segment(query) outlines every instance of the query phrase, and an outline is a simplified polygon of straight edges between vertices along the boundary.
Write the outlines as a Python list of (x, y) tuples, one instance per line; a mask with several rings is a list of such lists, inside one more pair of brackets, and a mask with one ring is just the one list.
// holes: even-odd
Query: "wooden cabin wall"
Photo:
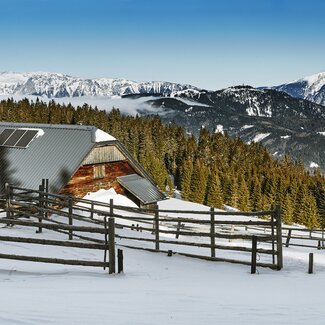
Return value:
[[(105, 163), (81, 166), (73, 176), (65, 187), (59, 192), (64, 195), (71, 195), (80, 198), (84, 196), (89, 192), (94, 192), (100, 189), (107, 189), (114, 188), (117, 193), (121, 194), (125, 194), (123, 189), (117, 181), (117, 177), (136, 173), (130, 164), (125, 160), (121, 161)], [(102, 178), (94, 179), (94, 169), (96, 166), (100, 168), (105, 168), (105, 176)]]

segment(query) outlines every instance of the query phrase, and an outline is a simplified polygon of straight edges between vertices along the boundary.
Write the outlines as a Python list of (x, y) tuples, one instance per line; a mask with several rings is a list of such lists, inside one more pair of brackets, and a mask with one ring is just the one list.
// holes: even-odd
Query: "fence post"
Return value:
[(308, 273), (311, 274), (313, 273), (313, 259), (314, 261), (313, 257), (313, 253), (309, 253), (309, 262)]
[(45, 218), (49, 219), (49, 213), (48, 209), (49, 203), (48, 201), (49, 197), (48, 195), (49, 191), (49, 179), (45, 179), (45, 190), (44, 188), (45, 193), (44, 200), (45, 214)]
[(95, 202), (91, 201), (91, 209), (90, 218), (93, 219), (94, 217), (94, 203)]
[[(108, 217), (104, 216), (104, 221), (105, 237), (104, 235), (105, 242), (104, 259), (104, 263), (106, 263), (107, 259), (107, 254), (108, 238), (108, 233), (107, 222), (107, 218)], [(104, 270), (106, 270), (106, 266), (104, 266)]]
[(9, 184), (7, 183), (5, 183), (5, 189), (6, 205), (6, 218), (9, 219), (11, 218), (11, 189)]
[[(73, 224), (73, 219), (72, 215), (73, 211), (73, 202), (72, 197), (69, 197), (68, 202), (68, 209), (69, 225), (72, 226)], [(72, 240), (73, 238), (73, 231), (71, 228), (69, 231), (69, 240)]]
[(113, 199), (110, 199), (110, 217), (113, 217), (114, 216), (113, 203)]
[(257, 258), (256, 260), (257, 250), (257, 238), (256, 236), (252, 236), (252, 247), (251, 264), (251, 274), (255, 274), (256, 272), (256, 264)]
[(277, 204), (275, 208), (276, 227), (277, 239), (277, 269), (280, 270), (283, 268), (283, 261), (282, 242), (282, 226), (281, 213), (281, 209), (279, 204)]
[(179, 238), (179, 234), (181, 226), (181, 221), (178, 221), (177, 225), (176, 234), (175, 238), (178, 239)]
[[(40, 185), (39, 186), (39, 209), (40, 207), (39, 214), (39, 223), (41, 224), (44, 214), (43, 193), (44, 189), (43, 185)], [(40, 225), (37, 230), (36, 233), (42, 233), (42, 226)], [(43, 184), (43, 180), (42, 183)]]
[(155, 249), (158, 250), (160, 249), (159, 240), (159, 208), (157, 204), (155, 206), (155, 221), (154, 219), (155, 223)]
[(210, 237), (211, 253), (211, 257), (215, 257), (215, 222), (214, 207), (211, 207), (210, 210)]
[(292, 230), (290, 229), (289, 229), (286, 241), (286, 247), (289, 247), (289, 243), (291, 238), (291, 234)]
[[(275, 220), (274, 217), (274, 213), (271, 213), (271, 228), (272, 244), (272, 264), (275, 264), (275, 241), (274, 236), (275, 238), (274, 223), (275, 223), (274, 220)], [(274, 209), (275, 211), (275, 208)]]
[(115, 219), (112, 217), (110, 217), (109, 220), (109, 262), (109, 274), (115, 273)]
[(118, 273), (124, 272), (123, 271), (123, 250), (119, 249), (118, 249), (117, 253), (118, 252), (117, 256), (118, 258)]

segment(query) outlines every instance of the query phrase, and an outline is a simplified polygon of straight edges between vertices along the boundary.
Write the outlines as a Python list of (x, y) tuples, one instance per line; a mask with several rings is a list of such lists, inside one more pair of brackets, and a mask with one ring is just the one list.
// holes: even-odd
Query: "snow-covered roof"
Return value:
[(99, 142), (110, 141), (116, 140), (116, 138), (115, 138), (109, 134), (99, 129), (96, 129), (95, 134), (95, 142)]

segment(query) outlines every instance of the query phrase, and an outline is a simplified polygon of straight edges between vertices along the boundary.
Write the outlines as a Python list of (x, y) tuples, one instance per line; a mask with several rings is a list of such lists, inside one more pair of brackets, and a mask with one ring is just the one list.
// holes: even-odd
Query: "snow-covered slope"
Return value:
[(306, 99), (325, 106), (325, 71), (320, 73), (316, 74), (299, 79), (292, 82), (273, 87), (272, 88), (279, 91), (283, 91), (294, 97), (299, 98)]
[[(129, 325), (170, 324), (177, 325), (218, 324), (229, 325), (250, 323), (269, 325), (277, 324), (314, 325), (324, 324), (323, 283), (325, 279), (325, 250), (296, 247), (284, 247), (284, 268), (280, 272), (258, 267), (258, 273), (252, 275), (248, 266), (186, 258), (175, 254), (171, 258), (164, 254), (132, 249), (123, 246), (123, 240), (118, 239), (116, 245), (124, 251), (124, 274), (109, 275), (107, 270), (96, 268), (0, 259), (0, 276), (2, 300), (0, 306), (0, 324), (106, 324)], [(63, 258), (68, 259), (103, 260), (103, 252), (99, 250), (90, 250), (68, 247), (48, 246), (0, 241), (1, 253)], [(1, 228), (1, 235), (8, 236), (40, 238), (58, 240), (66, 240), (67, 235), (46, 230), (41, 233), (35, 233), (35, 228), (15, 226)], [(163, 203), (162, 208), (187, 210), (194, 209), (203, 210), (201, 206), (184, 201), (171, 200)], [(90, 193), (93, 199), (107, 201), (111, 198), (118, 201), (117, 195), (112, 192)], [(307, 274), (308, 252), (314, 252), (315, 274)], [(130, 236), (135, 236), (136, 231), (117, 228), (117, 233), (124, 231)], [(191, 251), (195, 254), (198, 248), (190, 247)], [(51, 218), (58, 218), (54, 214)]]
[(17, 94), (28, 95), (45, 96), (49, 98), (74, 97), (83, 96), (119, 96), (131, 94), (140, 94), (144, 93), (157, 94), (168, 94), (189, 89), (195, 90), (198, 88), (188, 85), (182, 85), (177, 83), (156, 81), (148, 82), (136, 82), (124, 79), (112, 79), (108, 78), (90, 79), (84, 79), (58, 73), (38, 72), (19, 73), (13, 72), (0, 72), (0, 95), (13, 95)]

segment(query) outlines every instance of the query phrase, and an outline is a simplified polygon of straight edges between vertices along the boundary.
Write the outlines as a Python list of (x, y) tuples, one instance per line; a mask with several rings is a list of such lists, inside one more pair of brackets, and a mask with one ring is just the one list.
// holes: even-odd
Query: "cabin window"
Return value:
[(93, 171), (94, 179), (101, 179), (105, 177), (105, 165), (95, 165), (97, 166), (93, 166)]

